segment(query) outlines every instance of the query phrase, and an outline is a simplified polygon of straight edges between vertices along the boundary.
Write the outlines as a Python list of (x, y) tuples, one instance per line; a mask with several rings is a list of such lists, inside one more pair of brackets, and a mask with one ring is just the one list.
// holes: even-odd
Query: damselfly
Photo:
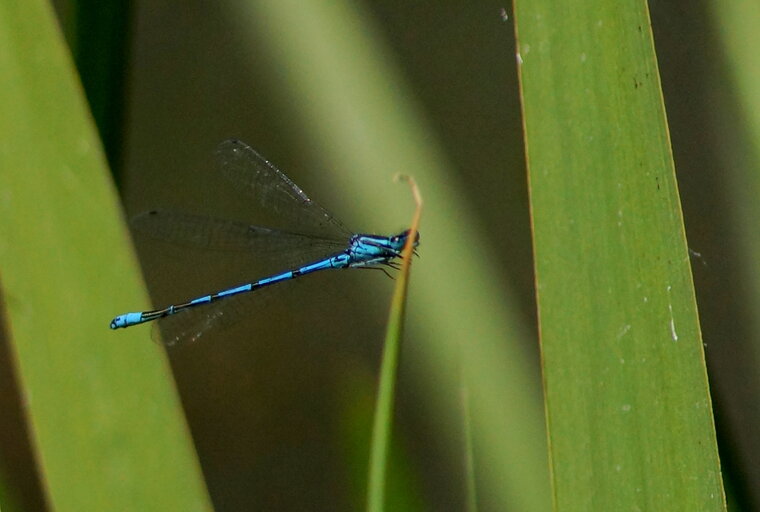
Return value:
[[(273, 247), (287, 253), (288, 259), (302, 253), (301, 265), (268, 277), (236, 286), (157, 310), (125, 313), (114, 318), (109, 325), (113, 330), (156, 320), (161, 322), (160, 339), (169, 346), (185, 340), (195, 340), (210, 330), (226, 323), (232, 315), (230, 305), (245, 294), (252, 295), (263, 288), (321, 270), (353, 268), (395, 268), (409, 236), (408, 230), (392, 236), (353, 233), (326, 210), (311, 199), (281, 171), (240, 140), (229, 140), (221, 143), (216, 152), (220, 173), (231, 183), (256, 199), (266, 208), (297, 226), (298, 231), (287, 231), (250, 225), (240, 222), (166, 211), (151, 211), (138, 215), (131, 223), (135, 229), (169, 241), (215, 249), (244, 249), (254, 254), (260, 250), (271, 251)], [(418, 233), (413, 243), (416, 248), (419, 241)]]

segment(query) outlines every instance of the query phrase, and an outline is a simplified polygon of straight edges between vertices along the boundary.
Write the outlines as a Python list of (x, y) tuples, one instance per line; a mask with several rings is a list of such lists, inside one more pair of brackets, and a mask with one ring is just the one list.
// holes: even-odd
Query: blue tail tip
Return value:
[(123, 328), (140, 323), (141, 323), (142, 319), (142, 313), (128, 313), (117, 316), (110, 323), (110, 328), (113, 329)]
[(116, 317), (110, 322), (110, 328), (112, 329), (116, 329), (125, 326), (125, 322), (123, 316), (125, 315), (121, 315)]

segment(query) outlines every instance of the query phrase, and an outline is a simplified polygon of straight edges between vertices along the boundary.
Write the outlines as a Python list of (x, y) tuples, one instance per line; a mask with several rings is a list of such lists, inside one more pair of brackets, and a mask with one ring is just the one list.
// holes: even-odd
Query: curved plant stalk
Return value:
[(423, 202), (414, 178), (407, 176), (398, 177), (409, 183), (416, 203), (416, 207), (410, 228), (410, 233), (402, 253), (402, 261), (392, 300), (384, 346), (371, 444), (367, 500), (367, 511), (378, 512), (384, 510), (384, 495), (386, 480), (386, 473), (393, 418), (393, 408), (395, 385), (404, 320), (410, 267), (414, 254), (414, 242), (417, 236)]

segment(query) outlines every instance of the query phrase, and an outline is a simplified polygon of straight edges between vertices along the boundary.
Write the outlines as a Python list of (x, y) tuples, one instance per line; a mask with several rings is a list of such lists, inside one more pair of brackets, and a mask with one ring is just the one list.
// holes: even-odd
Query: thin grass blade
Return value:
[(410, 233), (402, 254), (402, 261), (393, 296), (384, 346), (371, 444), (367, 500), (367, 511), (380, 512), (384, 509), (384, 499), (386, 484), (386, 474), (393, 416), (394, 393), (405, 312), (410, 267), (414, 254), (414, 243), (417, 237), (422, 206), (422, 199), (416, 184), (411, 177), (403, 177), (410, 184), (416, 203), (416, 208), (410, 228)]

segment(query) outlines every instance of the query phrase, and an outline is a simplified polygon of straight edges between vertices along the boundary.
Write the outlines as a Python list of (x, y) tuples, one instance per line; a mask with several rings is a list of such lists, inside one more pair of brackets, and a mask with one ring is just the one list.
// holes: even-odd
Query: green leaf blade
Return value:
[(104, 159), (72, 62), (47, 2), (3, 3), (0, 7), (0, 75), (7, 78), (0, 96), (0, 189), (0, 271), (5, 319), (40, 475), (50, 508), (57, 510), (210, 510), (210, 503), (163, 350), (151, 343), (144, 331), (111, 332), (108, 321), (123, 308), (144, 306), (147, 302)]
[(600, 1), (579, 8), (544, 2), (516, 5), (519, 57), (534, 234), (536, 278), (555, 503), (556, 510), (615, 510), (624, 504), (646, 510), (724, 510), (724, 500), (695, 299), (665, 116), (646, 6), (621, 6)]

